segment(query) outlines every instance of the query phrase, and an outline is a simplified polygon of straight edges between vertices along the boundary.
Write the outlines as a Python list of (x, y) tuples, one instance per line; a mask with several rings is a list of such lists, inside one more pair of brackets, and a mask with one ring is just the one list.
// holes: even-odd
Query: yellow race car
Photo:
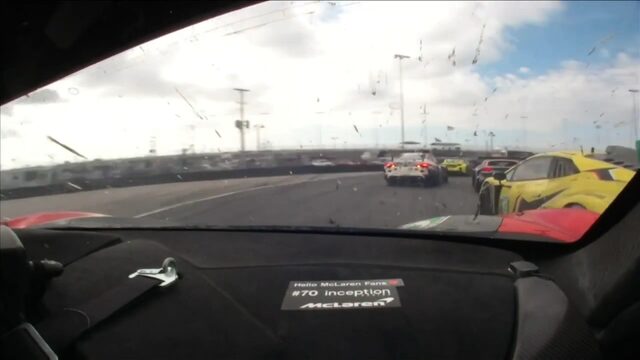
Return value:
[(602, 213), (630, 180), (635, 175), (634, 171), (597, 159), (592, 155), (584, 155), (579, 152), (553, 152), (531, 156), (503, 174), (496, 174), (482, 182), (479, 198), (479, 210), (481, 214), (505, 214), (539, 208), (583, 208), (598, 213)]
[(442, 164), (447, 170), (448, 174), (458, 174), (465, 175), (469, 174), (469, 165), (462, 159), (449, 158), (444, 160)]

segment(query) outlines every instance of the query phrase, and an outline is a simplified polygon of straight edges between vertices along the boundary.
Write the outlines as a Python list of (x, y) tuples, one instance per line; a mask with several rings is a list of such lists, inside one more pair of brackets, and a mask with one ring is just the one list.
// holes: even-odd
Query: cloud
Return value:
[(19, 134), (16, 130), (12, 129), (1, 129), (0, 132), (0, 137), (1, 139), (5, 139), (14, 138), (19, 136)]
[(527, 74), (530, 73), (530, 68), (526, 67), (520, 67), (518, 70), (519, 72), (523, 74)]
[(0, 107), (0, 118), (8, 117), (12, 116), (13, 112), (13, 104), (6, 104), (1, 106)]
[(26, 95), (11, 103), (14, 105), (35, 104), (45, 104), (54, 103), (62, 101), (62, 98), (56, 90), (46, 88), (41, 89)]

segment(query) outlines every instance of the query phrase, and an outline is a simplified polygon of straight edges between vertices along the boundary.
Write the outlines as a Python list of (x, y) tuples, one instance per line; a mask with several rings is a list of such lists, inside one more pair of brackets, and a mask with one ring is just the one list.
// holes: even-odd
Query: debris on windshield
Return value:
[(82, 190), (82, 187), (79, 186), (71, 182), (67, 182), (67, 186), (68, 185), (73, 188), (77, 190)]
[(496, 92), (498, 89), (497, 87), (492, 90), (492, 94)]
[(475, 55), (472, 61), (472, 64), (476, 64), (478, 61), (480, 53), (481, 45), (483, 42), (484, 32), (486, 25), (487, 24), (483, 24), (480, 35), (479, 41), (477, 46), (475, 50)]
[(184, 95), (180, 92), (178, 88), (175, 88), (176, 91), (179, 95), (188, 105), (199, 119), (204, 120), (203, 116), (199, 113)]
[(507, 119), (509, 117), (509, 113), (507, 113), (504, 118), (505, 119)]
[(329, 219), (329, 223), (333, 225), (337, 224), (336, 223), (336, 221), (334, 219), (330, 217)]
[(357, 192), (358, 190), (358, 188), (354, 186), (353, 189), (354, 192)]
[(456, 66), (455, 56), (455, 52), (456, 48), (455, 47), (451, 50), (453, 51), (448, 55), (447, 59), (450, 61), (451, 61), (452, 66)]
[(215, 132), (219, 138), (222, 138), (221, 134), (219, 133), (217, 129), (214, 129)]
[(595, 52), (596, 48), (595, 46), (588, 52), (587, 56), (590, 56), (591, 55)]
[(340, 180), (336, 180), (336, 190), (339, 190), (340, 184), (341, 186), (341, 182)]
[(294, 174), (293, 171), (289, 171), (289, 175), (293, 175)]
[(600, 114), (599, 117), (602, 117), (606, 114), (604, 112)]
[(62, 143), (50, 136), (47, 136), (48, 139), (58, 145), (62, 147), (68, 151), (84, 159), (88, 160), (85, 156), (81, 154), (72, 148)]
[(353, 123), (353, 127), (355, 130), (357, 134), (361, 136), (361, 135), (356, 125), (354, 124)]
[(179, 174), (176, 175), (176, 176), (179, 180), (183, 180), (182, 176)]
[[(69, 89), (68, 87), (68, 93), (71, 95), (77, 95), (79, 94), (79, 90), (78, 89), (74, 87), (70, 87)], [(26, 96), (29, 97), (29, 95)]]

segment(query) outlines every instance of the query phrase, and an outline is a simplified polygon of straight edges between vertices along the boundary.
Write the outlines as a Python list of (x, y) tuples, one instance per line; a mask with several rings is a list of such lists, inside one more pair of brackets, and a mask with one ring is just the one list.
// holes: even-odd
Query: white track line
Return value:
[(266, 185), (219, 194), (197, 199), (182, 202), (167, 206), (143, 213), (133, 216), (133, 218), (139, 218), (144, 217), (162, 212), (176, 208), (201, 202), (225, 197), (241, 193), (249, 192), (258, 190), (293, 185), (305, 183), (329, 180), (338, 180), (339, 178), (363, 176), (372, 174), (368, 172), (364, 172), (362, 173), (350, 173), (334, 178), (315, 178), (286, 183)]
[(263, 189), (272, 188), (280, 186), (291, 185), (296, 183), (288, 183), (286, 184), (277, 184), (260, 186), (252, 188), (234, 191), (215, 195), (203, 198), (186, 201), (156, 209), (148, 212), (143, 213), (133, 216), (133, 218), (139, 218), (144, 217), (162, 212), (176, 208), (201, 202), (215, 199), (229, 196), (241, 193), (253, 191)]

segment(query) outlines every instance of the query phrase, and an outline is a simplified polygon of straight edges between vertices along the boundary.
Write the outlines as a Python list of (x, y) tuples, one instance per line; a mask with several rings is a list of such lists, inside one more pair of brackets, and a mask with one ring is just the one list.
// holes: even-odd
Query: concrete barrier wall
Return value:
[(250, 177), (259, 177), (312, 174), (351, 172), (366, 172), (379, 171), (382, 175), (383, 167), (379, 164), (360, 164), (356, 165), (314, 166), (309, 165), (297, 166), (287, 166), (264, 168), (257, 168), (188, 172), (171, 174), (140, 175), (116, 178), (89, 179), (80, 177), (76, 178), (71, 178), (68, 182), (42, 186), (33, 186), (1, 190), (2, 199), (14, 199), (47, 195), (100, 189), (180, 182), (228, 179)]

